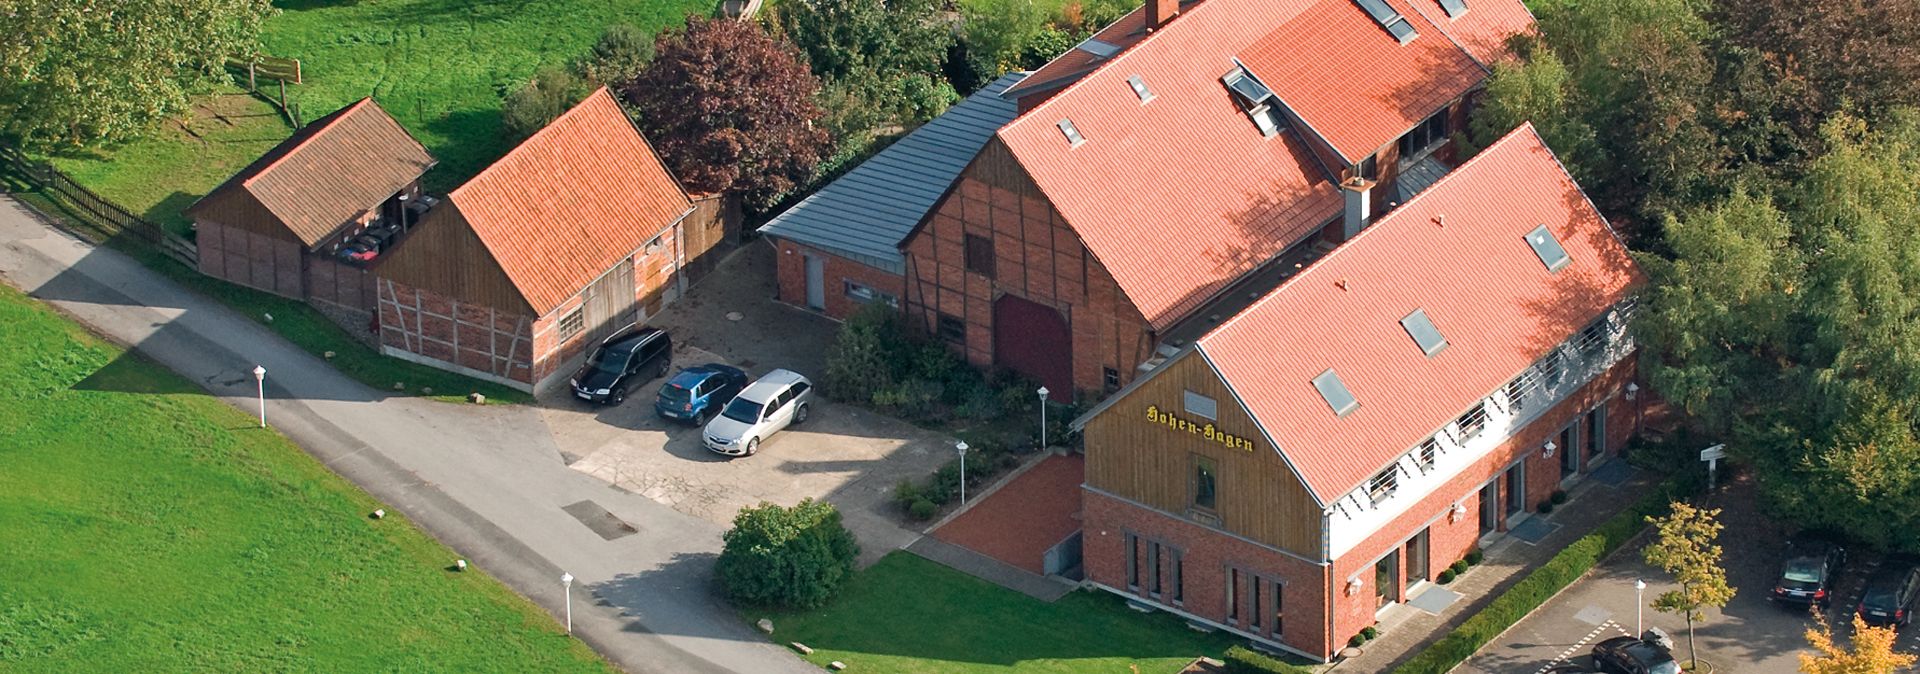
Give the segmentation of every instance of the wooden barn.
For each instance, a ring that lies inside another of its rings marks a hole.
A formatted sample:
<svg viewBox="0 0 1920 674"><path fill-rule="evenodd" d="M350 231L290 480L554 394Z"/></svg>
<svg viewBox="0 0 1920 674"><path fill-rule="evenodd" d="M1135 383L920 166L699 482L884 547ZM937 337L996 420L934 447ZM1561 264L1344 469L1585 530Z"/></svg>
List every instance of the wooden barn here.
<svg viewBox="0 0 1920 674"><path fill-rule="evenodd" d="M725 209L714 202L699 210L604 87L451 193L423 218L404 246L386 256L379 268L380 343L383 353L528 390L542 390L565 378L588 345L629 322L645 320L685 290L687 263L723 237L710 233L725 226Z"/></svg>
<svg viewBox="0 0 1920 674"><path fill-rule="evenodd" d="M353 332L372 340L376 297L371 267L393 249L427 209L431 200L420 193L419 180L437 161L370 97L315 120L189 207L186 212L195 223L201 273L275 294L306 301Z"/></svg>

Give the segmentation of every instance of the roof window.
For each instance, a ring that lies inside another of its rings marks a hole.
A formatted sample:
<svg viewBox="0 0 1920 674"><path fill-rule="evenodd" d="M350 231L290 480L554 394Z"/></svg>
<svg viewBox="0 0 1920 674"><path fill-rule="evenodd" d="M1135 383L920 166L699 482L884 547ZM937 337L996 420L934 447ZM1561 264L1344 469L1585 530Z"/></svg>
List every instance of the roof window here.
<svg viewBox="0 0 1920 674"><path fill-rule="evenodd" d="M1140 75L1132 75L1127 78L1127 82L1142 104L1151 101L1156 95L1151 91Z"/></svg>
<svg viewBox="0 0 1920 674"><path fill-rule="evenodd" d="M1546 225L1542 224L1526 235L1525 239L1533 251L1550 272L1556 272L1570 264L1570 256Z"/></svg>
<svg viewBox="0 0 1920 674"><path fill-rule="evenodd" d="M1417 33L1407 19L1387 4L1386 0L1355 0L1355 2L1396 39L1399 43L1404 45L1417 37Z"/></svg>
<svg viewBox="0 0 1920 674"><path fill-rule="evenodd" d="M1438 353L1446 347L1448 343L1422 309L1417 309L1402 319L1400 323L1424 354L1430 357Z"/></svg>
<svg viewBox="0 0 1920 674"><path fill-rule="evenodd" d="M1221 77L1222 81L1236 96L1243 109L1251 110L1265 104L1273 95L1270 89L1256 79L1243 67L1238 66Z"/></svg>
<svg viewBox="0 0 1920 674"><path fill-rule="evenodd" d="M1359 406L1358 401L1333 369L1329 369L1312 379L1312 383L1337 416L1344 417Z"/></svg>
<svg viewBox="0 0 1920 674"><path fill-rule="evenodd" d="M1078 147L1087 141L1080 133L1071 121L1063 118L1055 124L1061 131L1069 142L1071 147Z"/></svg>
<svg viewBox="0 0 1920 674"><path fill-rule="evenodd" d="M1465 0L1439 0L1442 7L1449 18L1457 18L1468 10Z"/></svg>

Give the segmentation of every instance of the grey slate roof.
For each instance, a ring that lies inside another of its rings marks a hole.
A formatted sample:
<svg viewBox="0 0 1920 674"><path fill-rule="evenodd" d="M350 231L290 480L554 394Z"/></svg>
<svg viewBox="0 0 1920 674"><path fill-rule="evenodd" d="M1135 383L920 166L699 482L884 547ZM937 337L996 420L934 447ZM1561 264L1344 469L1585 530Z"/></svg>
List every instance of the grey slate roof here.
<svg viewBox="0 0 1920 674"><path fill-rule="evenodd" d="M1405 203L1443 177L1453 169L1434 155L1429 156L1403 169L1396 180L1395 191L1393 198L1394 203Z"/></svg>
<svg viewBox="0 0 1920 674"><path fill-rule="evenodd" d="M760 233L808 245L895 273L905 273L899 246L996 131L1016 116L1016 102L1000 98L999 93L1023 78L1026 73L1013 73L1000 78L896 142L761 227Z"/></svg>

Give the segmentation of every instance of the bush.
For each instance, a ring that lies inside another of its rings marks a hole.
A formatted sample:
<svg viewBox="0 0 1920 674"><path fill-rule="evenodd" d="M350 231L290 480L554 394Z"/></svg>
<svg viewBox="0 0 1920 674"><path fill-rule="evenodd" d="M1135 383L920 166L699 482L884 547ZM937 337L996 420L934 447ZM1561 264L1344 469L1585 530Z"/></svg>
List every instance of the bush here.
<svg viewBox="0 0 1920 674"><path fill-rule="evenodd" d="M911 479L903 479L894 486L893 499L903 510L910 508L914 503L925 499L923 492Z"/></svg>
<svg viewBox="0 0 1920 674"><path fill-rule="evenodd" d="M1563 504L1569 499L1567 491L1557 489L1551 493L1550 500L1552 504L1559 505Z"/></svg>
<svg viewBox="0 0 1920 674"><path fill-rule="evenodd" d="M892 398L882 399L883 394L891 396L896 381L893 349L889 342L899 334L898 320L893 310L882 303L871 303L861 308L842 326L828 355L826 373L821 382L822 393L830 399L841 402L870 401L877 407L890 407L901 403Z"/></svg>
<svg viewBox="0 0 1920 674"><path fill-rule="evenodd" d="M1397 674L1444 674L1469 658L1480 648L1584 574L1604 557L1644 529L1647 516L1663 513L1675 496L1676 489L1669 483L1605 522L1593 532L1571 544L1445 636L1393 671ZM1477 561L1479 550L1468 553L1469 561Z"/></svg>
<svg viewBox="0 0 1920 674"><path fill-rule="evenodd" d="M1365 644L1367 640L1362 634L1355 634L1349 638L1348 645L1351 647L1357 648Z"/></svg>
<svg viewBox="0 0 1920 674"><path fill-rule="evenodd" d="M580 74L590 81L617 87L633 80L652 58L654 53L653 36L630 24L617 24L610 27L600 36L587 57L579 65Z"/></svg>
<svg viewBox="0 0 1920 674"><path fill-rule="evenodd" d="M767 502L743 509L735 517L732 528L723 535L723 548L715 567L723 591L730 600L745 605L809 609L824 605L853 573L859 547L852 534L843 525L840 513L830 504L807 499L790 508Z"/></svg>
<svg viewBox="0 0 1920 674"><path fill-rule="evenodd" d="M1369 641L1376 639L1379 635L1379 630L1373 626L1367 626L1360 631L1360 635Z"/></svg>
<svg viewBox="0 0 1920 674"><path fill-rule="evenodd" d="M1540 502L1536 507L1537 512L1543 515L1551 513L1554 509L1555 501L1549 500Z"/></svg>
<svg viewBox="0 0 1920 674"><path fill-rule="evenodd" d="M1437 576L1439 583L1443 585L1451 583L1455 578L1457 574L1452 568L1445 568Z"/></svg>
<svg viewBox="0 0 1920 674"><path fill-rule="evenodd" d="M1476 566L1482 562L1484 554L1482 550L1476 548L1467 552L1464 559L1468 566Z"/></svg>
<svg viewBox="0 0 1920 674"><path fill-rule="evenodd" d="M1470 566L1468 562L1464 559L1460 560L1456 560L1447 568L1456 575L1464 573Z"/></svg>
<svg viewBox="0 0 1920 674"><path fill-rule="evenodd" d="M1278 659L1242 646L1236 645L1228 649L1222 657L1226 674L1304 674L1308 670L1289 664Z"/></svg>
<svg viewBox="0 0 1920 674"><path fill-rule="evenodd" d="M920 498L912 503L907 509L909 517L916 521L925 521L931 519L936 512L937 506L931 501L925 498Z"/></svg>
<svg viewBox="0 0 1920 674"><path fill-rule="evenodd" d="M502 119L503 127L512 140L516 141L527 138L580 101L591 92L590 84L564 69L548 68L540 71L519 89L507 95L503 102Z"/></svg>

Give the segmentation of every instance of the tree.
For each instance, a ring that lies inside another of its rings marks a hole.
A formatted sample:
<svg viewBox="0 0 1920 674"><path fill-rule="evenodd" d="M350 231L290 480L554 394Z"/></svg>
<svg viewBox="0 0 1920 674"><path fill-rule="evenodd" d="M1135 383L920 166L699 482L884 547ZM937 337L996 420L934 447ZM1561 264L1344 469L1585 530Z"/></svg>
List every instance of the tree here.
<svg viewBox="0 0 1920 674"><path fill-rule="evenodd" d="M1852 619L1854 633L1851 651L1834 643L1830 625L1822 612L1814 611L1817 628L1808 629L1804 636L1815 653L1799 653L1800 674L1893 674L1899 669L1913 665L1918 658L1913 655L1900 653L1895 650L1896 632L1892 627L1880 628L1868 626L1860 616L1854 615Z"/></svg>
<svg viewBox="0 0 1920 674"><path fill-rule="evenodd" d="M964 4L966 53L984 82L1022 67L1021 57L1028 44L1036 39L1047 27L1047 14L1031 0L980 0Z"/></svg>
<svg viewBox="0 0 1920 674"><path fill-rule="evenodd" d="M738 604L808 609L824 605L853 572L860 547L842 523L840 513L831 505L808 498L790 508L767 502L741 510L734 519L733 528L723 535L723 549L715 568L725 594Z"/></svg>
<svg viewBox="0 0 1920 674"><path fill-rule="evenodd" d="M545 68L519 89L508 95L503 101L503 125L511 140L518 142L530 136L585 98L591 91L591 83L566 70L558 68Z"/></svg>
<svg viewBox="0 0 1920 674"><path fill-rule="evenodd" d="M596 42L587 57L578 64L577 69L581 77L595 83L616 87L631 82L653 57L654 47L652 36L636 27L628 24L617 24L608 28Z"/></svg>
<svg viewBox="0 0 1920 674"><path fill-rule="evenodd" d="M1847 108L1873 119L1895 108L1920 104L1920 90L1912 85L1920 76L1920 4L1907 0L1805 0L1783 3L1754 3L1735 0L1716 0L1715 22L1725 27L1728 41L1763 55L1774 79L1805 79L1809 84L1806 101L1824 118Z"/></svg>
<svg viewBox="0 0 1920 674"><path fill-rule="evenodd" d="M128 139L156 121L186 109L191 92L219 80L226 58L253 55L262 22L274 11L268 0L155 0L137 3L101 3L84 0L14 0L0 3L0 133L33 144L77 144Z"/></svg>
<svg viewBox="0 0 1920 674"><path fill-rule="evenodd" d="M1563 62L1550 50L1535 46L1529 40L1517 59L1496 62L1487 83L1485 96L1475 110L1470 124L1472 152L1476 152L1526 122L1532 122L1547 144L1579 179L1595 169L1590 166L1594 132L1576 113L1570 102L1571 76Z"/></svg>
<svg viewBox="0 0 1920 674"><path fill-rule="evenodd" d="M619 93L638 113L641 128L690 192L741 192L752 206L763 208L810 177L827 150L828 134L816 125L823 113L814 100L820 86L792 46L773 38L755 23L690 16L684 28L664 32L657 38L654 59Z"/></svg>
<svg viewBox="0 0 1920 674"><path fill-rule="evenodd" d="M900 346L906 343L899 325L897 310L883 303L875 302L862 307L843 325L827 358L827 371L822 383L824 394L837 401L868 401L874 392L890 390L897 383L893 373L906 358Z"/></svg>
<svg viewBox="0 0 1920 674"><path fill-rule="evenodd" d="M1658 611L1684 614L1687 620L1690 660L1698 661L1694 637L1694 622L1705 618L1702 611L1706 606L1723 607L1734 597L1734 589L1728 585L1721 563L1722 548L1715 542L1723 527L1717 520L1720 509L1702 510L1683 502L1674 502L1669 516L1646 518L1657 528L1656 539L1642 551L1646 561L1674 576L1680 588L1660 594L1651 605Z"/></svg>
<svg viewBox="0 0 1920 674"><path fill-rule="evenodd" d="M922 122L938 115L958 97L950 86L942 86L941 68L948 49L954 42L953 32L938 15L938 6L931 0L796 0L775 5L771 21L780 35L792 41L800 49L827 92L827 105L836 135L843 138L866 133L878 125Z"/></svg>

